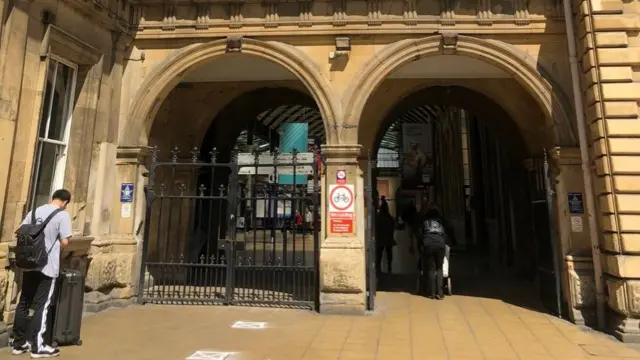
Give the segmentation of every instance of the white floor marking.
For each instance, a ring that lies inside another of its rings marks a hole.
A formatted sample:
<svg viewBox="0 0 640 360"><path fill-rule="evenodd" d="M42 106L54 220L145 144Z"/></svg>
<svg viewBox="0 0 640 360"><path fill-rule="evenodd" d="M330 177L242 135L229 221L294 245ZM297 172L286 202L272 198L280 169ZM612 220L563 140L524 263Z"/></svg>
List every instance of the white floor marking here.
<svg viewBox="0 0 640 360"><path fill-rule="evenodd" d="M229 356L233 354L233 352L226 352L206 351L197 351L187 358L184 360L224 360L228 358Z"/></svg>
<svg viewBox="0 0 640 360"><path fill-rule="evenodd" d="M266 322L254 322L242 321L238 321L231 326L232 328L247 329L265 329L267 324Z"/></svg>

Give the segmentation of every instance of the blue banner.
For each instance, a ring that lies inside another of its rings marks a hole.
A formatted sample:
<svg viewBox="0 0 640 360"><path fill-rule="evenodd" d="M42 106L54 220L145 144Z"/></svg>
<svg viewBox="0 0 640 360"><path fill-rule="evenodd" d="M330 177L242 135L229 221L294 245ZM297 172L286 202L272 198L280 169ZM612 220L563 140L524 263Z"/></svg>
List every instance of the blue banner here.
<svg viewBox="0 0 640 360"><path fill-rule="evenodd" d="M291 153L295 148L299 152L306 152L308 147L308 123L287 123L280 126L281 133L280 138L280 144L279 149L281 153ZM294 183L294 175L278 175L278 184L291 185ZM295 175L295 184L307 184L307 175Z"/></svg>

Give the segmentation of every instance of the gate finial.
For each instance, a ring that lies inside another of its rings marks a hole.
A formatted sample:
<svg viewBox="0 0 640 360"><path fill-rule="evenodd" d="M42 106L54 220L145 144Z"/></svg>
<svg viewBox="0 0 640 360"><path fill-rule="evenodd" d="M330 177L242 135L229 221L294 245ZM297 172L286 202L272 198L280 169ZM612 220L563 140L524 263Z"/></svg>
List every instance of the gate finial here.
<svg viewBox="0 0 640 360"><path fill-rule="evenodd" d="M157 145L153 145L155 146L151 146L149 151L150 153L151 158L151 162L156 162L158 157L159 149Z"/></svg>
<svg viewBox="0 0 640 360"><path fill-rule="evenodd" d="M174 146L173 150L171 152L172 156L171 158L173 163L176 163L178 159L178 155L180 152L178 146Z"/></svg>
<svg viewBox="0 0 640 360"><path fill-rule="evenodd" d="M212 163L216 163L217 155L217 148L215 147L209 152L210 158L210 162Z"/></svg>
<svg viewBox="0 0 640 360"><path fill-rule="evenodd" d="M191 157L192 163L196 163L198 160L200 152L199 151L198 147L194 146L190 153L191 153Z"/></svg>

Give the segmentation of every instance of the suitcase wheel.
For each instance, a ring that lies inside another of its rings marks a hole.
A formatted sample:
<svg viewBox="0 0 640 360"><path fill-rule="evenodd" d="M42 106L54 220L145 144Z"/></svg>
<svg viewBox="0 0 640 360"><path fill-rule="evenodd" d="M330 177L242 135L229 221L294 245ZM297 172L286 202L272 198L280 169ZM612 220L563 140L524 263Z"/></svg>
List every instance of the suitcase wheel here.
<svg viewBox="0 0 640 360"><path fill-rule="evenodd" d="M76 345L78 346L82 346L82 341L80 338L78 341L77 339Z"/></svg>
<svg viewBox="0 0 640 360"><path fill-rule="evenodd" d="M57 348L59 344L58 343L54 341L52 344L53 349L54 348Z"/></svg>

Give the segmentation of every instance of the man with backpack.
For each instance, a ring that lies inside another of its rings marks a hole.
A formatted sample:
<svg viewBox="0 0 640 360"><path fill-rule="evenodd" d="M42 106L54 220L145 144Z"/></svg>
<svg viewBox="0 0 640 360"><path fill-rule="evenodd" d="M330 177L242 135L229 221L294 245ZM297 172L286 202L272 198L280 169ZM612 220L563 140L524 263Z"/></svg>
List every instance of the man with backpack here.
<svg viewBox="0 0 640 360"><path fill-rule="evenodd" d="M47 334L49 327L47 323L54 296L55 283L59 273L61 248L67 246L72 235L72 226L70 216L65 210L71 198L71 193L63 188L54 192L50 203L39 207L29 212L16 232L17 238L17 244L15 248L16 265L23 270L23 276L20 299L16 309L15 320L13 331L14 340L12 354L18 355L31 351L31 358L46 358L58 356L60 352L49 345ZM33 316L29 318L29 308L34 308Z"/></svg>
<svg viewBox="0 0 640 360"><path fill-rule="evenodd" d="M428 294L429 298L440 300L444 299L443 288L443 267L446 251L446 247L451 245L454 239L450 229L451 228L434 203L426 201L422 208L420 213L416 219L414 227L414 237L420 251L421 266L425 268L428 288ZM412 244L410 251L414 252L415 246Z"/></svg>

